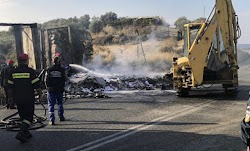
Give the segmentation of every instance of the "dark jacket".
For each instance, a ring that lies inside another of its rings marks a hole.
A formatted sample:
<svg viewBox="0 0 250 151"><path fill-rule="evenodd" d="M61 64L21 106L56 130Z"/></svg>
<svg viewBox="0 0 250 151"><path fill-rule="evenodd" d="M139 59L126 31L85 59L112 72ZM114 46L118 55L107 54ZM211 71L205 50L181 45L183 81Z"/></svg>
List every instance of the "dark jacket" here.
<svg viewBox="0 0 250 151"><path fill-rule="evenodd" d="M40 82L39 78L36 77L35 71L31 68L27 67L29 66L25 64L21 64L11 72L9 76L8 81L9 88L13 90L13 97L15 101L15 103L19 104L23 104L34 103L35 99L34 89L40 88Z"/></svg>
<svg viewBox="0 0 250 151"><path fill-rule="evenodd" d="M47 88L48 91L51 92L64 92L64 88L66 79L65 69L59 65L53 65L53 66L47 69L47 72L45 77L45 81Z"/></svg>
<svg viewBox="0 0 250 151"><path fill-rule="evenodd" d="M6 65L8 66L4 67L1 73L1 85L2 87L6 87L8 84L8 78L10 73L15 69L14 66Z"/></svg>

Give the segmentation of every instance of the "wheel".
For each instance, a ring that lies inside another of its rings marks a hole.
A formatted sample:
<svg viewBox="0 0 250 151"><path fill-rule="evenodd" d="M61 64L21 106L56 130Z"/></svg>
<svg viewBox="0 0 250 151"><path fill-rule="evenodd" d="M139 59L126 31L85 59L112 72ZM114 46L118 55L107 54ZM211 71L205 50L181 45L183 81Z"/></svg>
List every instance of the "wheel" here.
<svg viewBox="0 0 250 151"><path fill-rule="evenodd" d="M189 94L189 90L191 89L187 88L181 88L177 90L176 95L180 97L187 97Z"/></svg>
<svg viewBox="0 0 250 151"><path fill-rule="evenodd" d="M228 91L225 91L226 95L237 95L238 93L238 88L236 87L237 88L231 88L226 90Z"/></svg>
<svg viewBox="0 0 250 151"><path fill-rule="evenodd" d="M233 85L229 84L231 85L227 84L223 84L223 88L224 88L226 94L237 94L238 92L238 87L233 87Z"/></svg>

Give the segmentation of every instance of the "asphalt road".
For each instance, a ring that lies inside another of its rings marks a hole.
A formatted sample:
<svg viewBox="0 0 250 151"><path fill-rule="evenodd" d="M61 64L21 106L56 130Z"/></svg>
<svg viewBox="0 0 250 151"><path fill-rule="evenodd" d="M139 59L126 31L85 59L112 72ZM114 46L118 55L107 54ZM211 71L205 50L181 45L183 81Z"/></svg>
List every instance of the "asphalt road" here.
<svg viewBox="0 0 250 151"><path fill-rule="evenodd" d="M168 91L147 91L113 92L108 94L112 98L84 99L75 99L67 100L64 105L66 121L62 122L56 121L56 125L52 126L47 125L48 121L44 122L46 127L32 131L33 137L28 143L22 144L14 138L17 132L0 130L1 135L0 140L0 150L7 151L75 151L82 150L86 151L90 150L97 151L190 151L241 151L246 150L246 146L242 142L240 138L240 122L245 115L246 103L248 99L248 94L250 83L249 77L250 72L246 71L247 67L240 71L240 85L237 95L230 94L226 95L222 89L218 88L214 91L208 90L201 90L193 92L189 98L182 98L176 97L174 92ZM2 119L9 115L13 114L15 110L0 109L0 118ZM41 106L36 106L36 114L43 115L43 111Z"/></svg>

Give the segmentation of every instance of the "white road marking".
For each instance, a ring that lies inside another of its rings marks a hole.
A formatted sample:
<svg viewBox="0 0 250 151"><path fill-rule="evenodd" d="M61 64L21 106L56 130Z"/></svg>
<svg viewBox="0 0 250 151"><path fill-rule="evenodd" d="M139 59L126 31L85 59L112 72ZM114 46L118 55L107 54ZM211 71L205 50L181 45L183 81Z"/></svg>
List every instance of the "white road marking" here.
<svg viewBox="0 0 250 151"><path fill-rule="evenodd" d="M172 119L186 115L201 109L210 105L210 104L215 101L208 101L210 102L201 103L195 106L189 107L174 113L163 116L162 116L144 124L143 124L129 128L129 129L116 133L102 138L88 143L82 145L68 150L69 151L75 151L79 150L83 151L87 151L100 147L104 145L115 141L131 135L146 129L148 129L156 125L158 125L166 121L172 120Z"/></svg>

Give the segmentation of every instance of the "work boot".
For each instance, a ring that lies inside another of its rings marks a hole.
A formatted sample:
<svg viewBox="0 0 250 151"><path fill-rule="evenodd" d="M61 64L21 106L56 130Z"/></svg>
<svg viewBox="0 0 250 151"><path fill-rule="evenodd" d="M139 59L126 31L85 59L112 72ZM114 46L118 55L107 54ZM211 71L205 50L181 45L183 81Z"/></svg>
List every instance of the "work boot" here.
<svg viewBox="0 0 250 151"><path fill-rule="evenodd" d="M30 125L24 122L23 121L20 127L20 129L18 133L15 138L21 142L22 143L28 142L27 141L27 136L26 138L27 133L25 136L25 132L27 132Z"/></svg>
<svg viewBox="0 0 250 151"><path fill-rule="evenodd" d="M60 121L65 121L65 117L60 117Z"/></svg>
<svg viewBox="0 0 250 151"><path fill-rule="evenodd" d="M21 132L17 132L19 133L14 137L21 142L22 143L23 143L27 142L27 138L25 137L23 132L19 131Z"/></svg>
<svg viewBox="0 0 250 151"><path fill-rule="evenodd" d="M27 130L24 134L24 137L28 139L32 138L32 134L28 131Z"/></svg>
<svg viewBox="0 0 250 151"><path fill-rule="evenodd" d="M55 125L54 121L49 121L49 125Z"/></svg>

